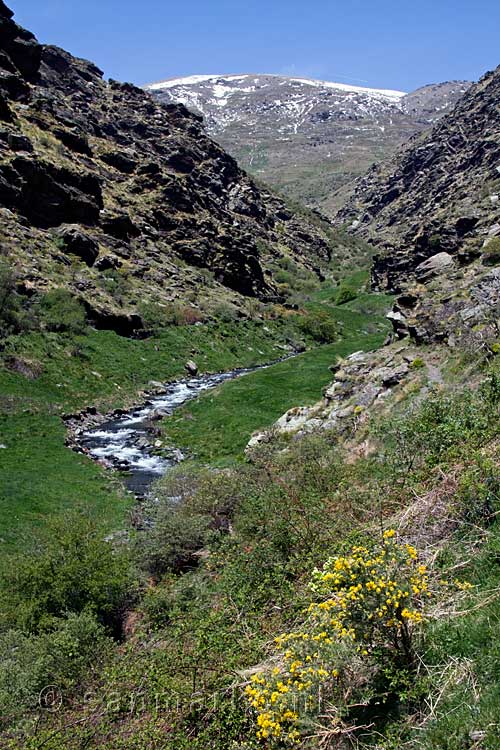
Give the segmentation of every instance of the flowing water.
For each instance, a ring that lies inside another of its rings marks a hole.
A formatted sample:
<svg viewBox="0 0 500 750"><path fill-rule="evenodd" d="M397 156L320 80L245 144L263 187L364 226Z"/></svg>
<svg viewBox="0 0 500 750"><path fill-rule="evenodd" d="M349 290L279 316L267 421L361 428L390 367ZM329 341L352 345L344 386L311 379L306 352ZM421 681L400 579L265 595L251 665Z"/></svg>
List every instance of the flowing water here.
<svg viewBox="0 0 500 750"><path fill-rule="evenodd" d="M126 472L125 481L127 488L138 496L145 496L150 485L170 468L178 463L183 457L180 451L174 449L168 457L155 454L150 431L152 418L170 415L183 404L198 397L202 392L215 387L224 382L242 376L259 368L235 370L219 374L198 376L176 382L166 386L165 390L142 405L82 433L78 441L93 458L110 467L118 468Z"/></svg>

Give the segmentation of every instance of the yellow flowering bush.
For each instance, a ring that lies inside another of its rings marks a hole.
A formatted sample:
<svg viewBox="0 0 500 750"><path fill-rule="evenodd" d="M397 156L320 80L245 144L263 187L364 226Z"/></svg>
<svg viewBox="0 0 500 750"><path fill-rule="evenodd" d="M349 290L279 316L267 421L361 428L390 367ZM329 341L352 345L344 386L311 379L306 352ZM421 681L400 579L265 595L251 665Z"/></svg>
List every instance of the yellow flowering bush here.
<svg viewBox="0 0 500 750"><path fill-rule="evenodd" d="M325 696L341 710L352 696L352 675L362 672L365 678L390 663L400 670L411 670L414 664L414 632L424 620L424 604L431 595L427 568L419 561L417 551L412 545L398 542L394 529L384 532L381 544L372 548L355 545L346 556L336 556L328 559L321 570L314 569L310 584L315 600L308 606L306 624L298 631L285 634L276 639L276 666L267 672L254 675L246 689L246 695L256 716L257 737L271 746L285 746L297 743L313 717L319 714Z"/></svg>

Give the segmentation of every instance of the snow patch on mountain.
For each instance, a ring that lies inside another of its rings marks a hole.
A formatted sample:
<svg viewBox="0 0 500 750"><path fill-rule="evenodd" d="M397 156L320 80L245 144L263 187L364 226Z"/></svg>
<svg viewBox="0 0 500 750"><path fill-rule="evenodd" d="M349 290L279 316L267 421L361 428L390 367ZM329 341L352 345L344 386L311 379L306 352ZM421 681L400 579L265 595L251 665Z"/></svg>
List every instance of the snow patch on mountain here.
<svg viewBox="0 0 500 750"><path fill-rule="evenodd" d="M229 75L209 74L211 75L196 75L179 78L174 78L146 85L146 90L157 91L178 87L189 86L216 80L216 85L219 89L226 84L247 79L252 79L257 83L261 83L260 79L275 78L284 78L276 74L251 74ZM396 90L371 88L328 81L323 81L305 78L287 78L284 82L290 81L318 88L328 88L346 92L361 93L390 100L397 101L406 95L406 92ZM253 90L250 86L239 90ZM231 87L232 91L238 90L236 87Z"/></svg>

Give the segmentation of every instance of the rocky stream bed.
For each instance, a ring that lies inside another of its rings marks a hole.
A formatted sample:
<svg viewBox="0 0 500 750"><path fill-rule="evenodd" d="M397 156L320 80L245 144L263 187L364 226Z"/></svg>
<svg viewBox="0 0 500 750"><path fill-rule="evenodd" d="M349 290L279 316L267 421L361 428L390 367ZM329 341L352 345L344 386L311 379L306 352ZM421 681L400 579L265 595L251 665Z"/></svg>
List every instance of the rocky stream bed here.
<svg viewBox="0 0 500 750"><path fill-rule="evenodd" d="M68 428L68 445L75 450L85 454L107 467L123 471L126 487L138 497L144 497L153 482L185 458L179 448L166 445L159 437L156 423L164 417L170 415L178 408L187 402L196 399L200 394L225 382L245 375L256 370L268 367L276 363L269 363L258 367L237 369L222 373L192 376L167 384L154 384L155 393L141 404L127 411L118 410L108 415L102 415L92 407L76 415L67 415L65 420Z"/></svg>

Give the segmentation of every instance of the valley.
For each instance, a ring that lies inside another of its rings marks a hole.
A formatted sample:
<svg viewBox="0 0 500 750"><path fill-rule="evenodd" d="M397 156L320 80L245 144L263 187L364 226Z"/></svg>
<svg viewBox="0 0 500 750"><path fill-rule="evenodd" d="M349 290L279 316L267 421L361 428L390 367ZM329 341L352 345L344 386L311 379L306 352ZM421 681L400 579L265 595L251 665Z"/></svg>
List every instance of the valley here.
<svg viewBox="0 0 500 750"><path fill-rule="evenodd" d="M295 324L284 319L219 323L201 326L188 325L173 327L145 341L125 339L111 332L92 332L74 337L32 335L16 343L16 350L6 350L14 369L2 371L2 441L5 447L0 454L3 511L0 535L4 549L15 550L34 526L74 506L88 507L109 529L126 521L126 510L132 508L133 500L125 495L120 482L93 466L92 462L64 447L65 432L62 416L91 408L98 414L129 407L161 384L183 376L185 362L194 357L202 372L218 372L237 367L251 367L278 359L290 348L290 337L303 342L303 332ZM252 431L268 424L270 414L276 417L292 405L298 385L295 359L293 364L274 365L267 379L266 397L254 403L252 413L248 409L248 399L259 373L247 377L238 402L232 405L233 422L226 422L209 407L204 418L218 422L216 441L244 447ZM350 323L339 344L323 345L319 351L313 337L305 338L312 351L300 357L306 360L300 393L315 401L329 378L328 367L337 350L341 352L380 344L387 332L382 308L390 303L380 294L381 312L375 324L370 315L372 298L360 296L361 311L351 310L352 304L331 309L333 320ZM42 374L30 381L14 368L35 367L44 362ZM187 447L181 435L178 447L198 452L195 434L190 434ZM274 371L281 368L290 374L275 381ZM202 431L206 439L213 440L213 433ZM211 458L225 458L222 449ZM19 470L20 457L28 471ZM333 294L331 287L325 286L330 298ZM92 485L92 493L88 494L88 482Z"/></svg>
<svg viewBox="0 0 500 750"><path fill-rule="evenodd" d="M474 82L454 81L403 92L272 74L204 75L169 79L144 89L106 78L96 65L36 39L0 0L0 749L12 750L499 750L500 495L500 66Z"/></svg>

